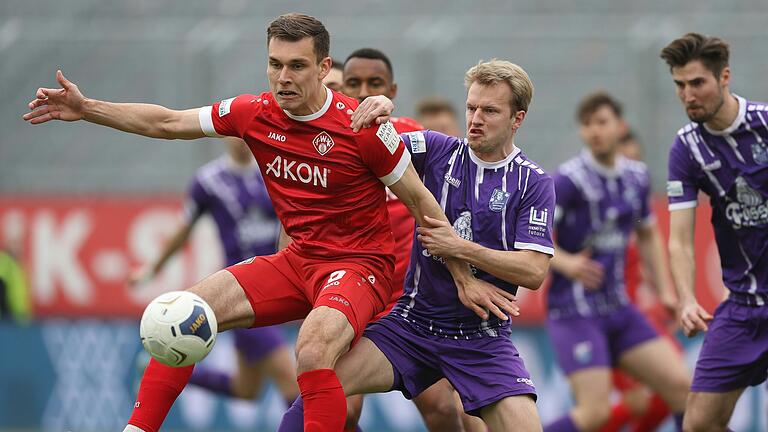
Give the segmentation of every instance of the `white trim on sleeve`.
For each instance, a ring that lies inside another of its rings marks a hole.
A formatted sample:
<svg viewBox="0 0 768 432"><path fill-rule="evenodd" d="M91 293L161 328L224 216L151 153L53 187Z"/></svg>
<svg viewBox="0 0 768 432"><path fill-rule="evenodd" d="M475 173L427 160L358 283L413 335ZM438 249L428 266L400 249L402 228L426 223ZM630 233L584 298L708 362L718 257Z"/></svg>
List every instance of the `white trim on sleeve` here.
<svg viewBox="0 0 768 432"><path fill-rule="evenodd" d="M543 253L554 256L554 248L548 247L533 243L515 242L513 248L519 250L531 250Z"/></svg>
<svg viewBox="0 0 768 432"><path fill-rule="evenodd" d="M697 207L698 203L698 200L692 200L694 201L690 201L671 203L669 204L668 209L670 211L682 210Z"/></svg>
<svg viewBox="0 0 768 432"><path fill-rule="evenodd" d="M204 134L209 137L213 137L220 138L224 136L217 133L213 124L212 117L212 106L205 106L200 109L198 114L200 126Z"/></svg>
<svg viewBox="0 0 768 432"><path fill-rule="evenodd" d="M410 151L405 150L402 155L400 159L396 165L390 173L382 177L379 177L379 179L384 185L388 187L400 180L405 172L410 162L411 158Z"/></svg>

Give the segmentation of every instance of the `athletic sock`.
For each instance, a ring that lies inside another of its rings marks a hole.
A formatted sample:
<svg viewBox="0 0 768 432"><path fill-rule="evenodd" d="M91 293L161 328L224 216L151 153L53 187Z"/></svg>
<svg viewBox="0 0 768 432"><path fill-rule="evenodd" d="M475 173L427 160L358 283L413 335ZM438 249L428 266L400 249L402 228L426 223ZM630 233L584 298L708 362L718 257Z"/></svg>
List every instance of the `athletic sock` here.
<svg viewBox="0 0 768 432"><path fill-rule="evenodd" d="M683 431L683 413L676 413L673 415L676 429L676 431L681 432Z"/></svg>
<svg viewBox="0 0 768 432"><path fill-rule="evenodd" d="M642 432L655 430L667 417L670 413L667 403L657 394L653 394L650 400L646 412L633 422L632 432Z"/></svg>
<svg viewBox="0 0 768 432"><path fill-rule="evenodd" d="M210 369L199 365L193 372L189 380L189 383L206 389L215 393L231 397L234 397L231 384L232 379L230 374Z"/></svg>
<svg viewBox="0 0 768 432"><path fill-rule="evenodd" d="M157 432L175 401L189 380L195 365L178 368L163 365L155 359L151 359L142 378L138 394L131 417L128 423L141 429L146 432Z"/></svg>
<svg viewBox="0 0 768 432"><path fill-rule="evenodd" d="M289 409L284 414L277 430L277 432L303 432L304 428L304 411L303 400L300 395L292 404L289 404Z"/></svg>
<svg viewBox="0 0 768 432"><path fill-rule="evenodd" d="M346 401L343 389L333 369L318 369L299 374L298 383L305 408L304 413L304 432L343 432L346 419Z"/></svg>
<svg viewBox="0 0 768 432"><path fill-rule="evenodd" d="M550 424L544 428L544 432L579 432L570 415L567 415Z"/></svg>
<svg viewBox="0 0 768 432"><path fill-rule="evenodd" d="M625 425L629 423L632 418L632 415L628 407L623 402L619 402L612 407L611 414L607 423L603 427L598 430L601 432L619 432Z"/></svg>

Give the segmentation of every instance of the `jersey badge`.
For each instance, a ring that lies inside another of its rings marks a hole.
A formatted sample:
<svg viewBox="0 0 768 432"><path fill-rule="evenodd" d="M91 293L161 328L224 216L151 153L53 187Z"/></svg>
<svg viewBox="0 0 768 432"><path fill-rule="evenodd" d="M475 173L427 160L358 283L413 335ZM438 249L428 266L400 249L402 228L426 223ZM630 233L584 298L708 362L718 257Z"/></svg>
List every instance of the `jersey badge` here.
<svg viewBox="0 0 768 432"><path fill-rule="evenodd" d="M377 136L382 142L390 153L393 155L397 149L401 139L395 128L391 122L387 122L380 125L376 133Z"/></svg>
<svg viewBox="0 0 768 432"><path fill-rule="evenodd" d="M489 202L489 207L491 211L497 212L501 212L506 205L511 195L510 193L502 190L498 188L495 188L492 193Z"/></svg>
<svg viewBox="0 0 768 432"><path fill-rule="evenodd" d="M322 156L329 152L334 145L334 142L332 138L326 131L322 131L313 139L312 143L318 153Z"/></svg>
<svg viewBox="0 0 768 432"><path fill-rule="evenodd" d="M231 98L227 99L221 101L219 106L218 113L219 117L223 117L230 113L231 105L235 98Z"/></svg>
<svg viewBox="0 0 768 432"><path fill-rule="evenodd" d="M418 131L416 132L410 132L406 134L409 138L411 147L411 153L415 154L420 153L426 153L426 144L424 134Z"/></svg>
<svg viewBox="0 0 768 432"><path fill-rule="evenodd" d="M753 143L751 147L753 158L757 164L764 165L768 164L768 149L764 143Z"/></svg>

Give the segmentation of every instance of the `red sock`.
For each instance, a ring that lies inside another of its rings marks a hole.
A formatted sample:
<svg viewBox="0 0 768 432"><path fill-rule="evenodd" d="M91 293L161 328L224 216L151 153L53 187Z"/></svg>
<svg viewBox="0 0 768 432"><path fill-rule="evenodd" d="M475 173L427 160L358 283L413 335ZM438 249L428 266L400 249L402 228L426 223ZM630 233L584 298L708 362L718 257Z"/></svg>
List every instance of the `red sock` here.
<svg viewBox="0 0 768 432"><path fill-rule="evenodd" d="M631 413L627 406L623 402L619 402L612 407L611 414L607 423L603 427L598 430L601 432L619 432L631 419Z"/></svg>
<svg viewBox="0 0 768 432"><path fill-rule="evenodd" d="M128 423L140 428L146 432L157 432L175 401L188 382L193 370L194 366L183 367L177 368L163 365L154 359L151 359L143 375L134 409Z"/></svg>
<svg viewBox="0 0 768 432"><path fill-rule="evenodd" d="M331 369L319 369L302 373L298 377L298 383L304 403L304 432L343 432L346 419L346 400L344 392L335 372Z"/></svg>
<svg viewBox="0 0 768 432"><path fill-rule="evenodd" d="M669 407L663 399L657 394L652 395L647 411L635 421L631 430L634 432L643 432L655 430L666 418L670 413Z"/></svg>

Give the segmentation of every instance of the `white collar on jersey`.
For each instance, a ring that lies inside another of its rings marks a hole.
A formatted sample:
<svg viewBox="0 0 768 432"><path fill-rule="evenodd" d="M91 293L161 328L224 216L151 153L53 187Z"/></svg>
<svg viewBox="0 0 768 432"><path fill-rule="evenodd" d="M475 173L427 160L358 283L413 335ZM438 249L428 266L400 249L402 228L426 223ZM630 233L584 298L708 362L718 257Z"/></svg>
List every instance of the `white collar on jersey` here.
<svg viewBox="0 0 768 432"><path fill-rule="evenodd" d="M521 149L513 145L513 148L511 153L506 157L500 161L490 162L485 161L479 158L471 148L469 148L469 155L471 160L478 166L485 169L496 169L504 166L508 164L520 153ZM465 138L465 143L468 147L468 145Z"/></svg>
<svg viewBox="0 0 768 432"><path fill-rule="evenodd" d="M593 169L599 174L607 178L616 178L620 176L624 169L625 161L625 157L619 154L616 155L615 164L613 167L606 166L597 161L588 149L583 149L581 152L581 156L587 165Z"/></svg>
<svg viewBox="0 0 768 432"><path fill-rule="evenodd" d="M314 120L320 117L326 113L332 102L333 97L333 93L329 88L325 87L326 89L326 99L324 104L319 111L311 114L302 116L294 115L284 110L284 111L290 118L295 120L304 122Z"/></svg>
<svg viewBox="0 0 768 432"><path fill-rule="evenodd" d="M743 98L735 94L733 95L737 100L739 104L739 110L737 116L734 120L733 123L726 128L722 130L715 130L711 129L705 124L702 125L710 134L719 136L728 135L732 133L745 121L746 107L746 100Z"/></svg>

